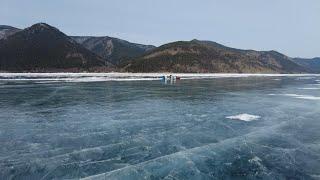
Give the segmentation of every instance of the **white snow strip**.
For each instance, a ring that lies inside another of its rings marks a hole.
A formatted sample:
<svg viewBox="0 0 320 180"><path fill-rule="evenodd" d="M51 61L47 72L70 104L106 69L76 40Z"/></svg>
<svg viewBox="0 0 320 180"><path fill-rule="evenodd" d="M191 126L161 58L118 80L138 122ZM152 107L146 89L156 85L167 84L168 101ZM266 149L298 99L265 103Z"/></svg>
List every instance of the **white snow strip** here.
<svg viewBox="0 0 320 180"><path fill-rule="evenodd" d="M5 80L5 81L10 80L16 81L14 80L27 81L41 81L45 80L60 81L75 82L110 81L126 81L153 80L157 80L164 76L172 75L181 77L183 79L189 79L212 78L230 78L253 77L283 77L287 76L292 77L301 77L320 76L320 74L240 74L218 73L119 73L114 72L110 73L0 73L0 81Z"/></svg>
<svg viewBox="0 0 320 180"><path fill-rule="evenodd" d="M99 77L85 77L81 78L19 78L1 79L0 77L0 81L36 81L53 82L95 82L114 81L145 81L160 80L160 78L117 78Z"/></svg>
<svg viewBox="0 0 320 180"><path fill-rule="evenodd" d="M250 76L257 77L286 77L284 76L297 77L320 76L320 74L248 74L226 73L118 73L114 72L112 73L0 73L0 77L22 77L20 76L27 77L80 77L84 76L97 77L147 77L160 77L164 75L171 75L183 77L246 77Z"/></svg>
<svg viewBox="0 0 320 180"><path fill-rule="evenodd" d="M228 116L225 118L236 120L246 121L247 122L259 119L260 118L261 118L260 116L248 114L244 113L245 114L241 114L232 116Z"/></svg>
<svg viewBox="0 0 320 180"><path fill-rule="evenodd" d="M309 95L305 95L291 94L284 94L285 96L289 96L299 99L315 100L320 100L320 97L313 96Z"/></svg>
<svg viewBox="0 0 320 180"><path fill-rule="evenodd" d="M300 77L296 78L296 80L306 80L316 78L314 77Z"/></svg>
<svg viewBox="0 0 320 180"><path fill-rule="evenodd" d="M306 95L292 94L268 94L273 96L276 95L285 96L292 97L298 99L314 100L320 100L320 97L310 95Z"/></svg>
<svg viewBox="0 0 320 180"><path fill-rule="evenodd" d="M320 90L320 88L300 88L298 89L309 90Z"/></svg>

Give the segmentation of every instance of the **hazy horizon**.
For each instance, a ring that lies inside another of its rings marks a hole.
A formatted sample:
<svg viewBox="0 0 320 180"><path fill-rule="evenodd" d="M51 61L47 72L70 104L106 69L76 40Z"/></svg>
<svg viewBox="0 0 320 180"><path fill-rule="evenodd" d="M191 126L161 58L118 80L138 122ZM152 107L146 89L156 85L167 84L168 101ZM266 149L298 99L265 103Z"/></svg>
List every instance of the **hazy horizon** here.
<svg viewBox="0 0 320 180"><path fill-rule="evenodd" d="M1 24L21 28L25 28L39 22L44 22L56 27L68 35L105 36L115 37L137 43L154 45L158 46L172 41L197 39L214 41L233 48L261 50L275 50L292 57L312 58L320 56L320 47L318 43L320 39L320 24L317 20L320 16L320 1L310 0L306 3L298 0L286 0L280 1L272 0L267 2L252 0L237 1L233 0L222 1L212 0L206 0L199 2L177 0L173 1L166 0L159 2L144 0L134 2L122 0L116 1L106 1L98 0L87 2L83 0L55 1L45 2L38 0L33 0L26 2L20 2L16 0L3 0L0 12Z"/></svg>

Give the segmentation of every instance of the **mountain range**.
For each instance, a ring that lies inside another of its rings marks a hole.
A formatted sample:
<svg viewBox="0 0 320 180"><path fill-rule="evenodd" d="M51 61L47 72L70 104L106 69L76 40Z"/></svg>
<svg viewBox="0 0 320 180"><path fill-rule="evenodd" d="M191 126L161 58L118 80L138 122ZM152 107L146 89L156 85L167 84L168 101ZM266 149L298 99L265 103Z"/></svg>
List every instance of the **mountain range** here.
<svg viewBox="0 0 320 180"><path fill-rule="evenodd" d="M16 28L11 26L4 25L0 25L0 40L3 39L5 39L9 36L21 30L21 29Z"/></svg>
<svg viewBox="0 0 320 180"><path fill-rule="evenodd" d="M116 38L106 36L102 37L82 36L71 36L71 38L89 50L93 52L104 59L109 61L114 64L117 65L131 59L139 56L150 50L155 48L155 46L149 45L145 45L133 43L123 40Z"/></svg>
<svg viewBox="0 0 320 180"><path fill-rule="evenodd" d="M57 29L44 23L39 23L6 37L5 39L0 40L0 69L6 71L78 71L89 70L89 68L102 67L109 65L103 59L85 48Z"/></svg>
<svg viewBox="0 0 320 180"><path fill-rule="evenodd" d="M320 73L320 57L316 57L316 58L309 59L303 58L293 58L293 61L298 64L307 68L313 72L314 73Z"/></svg>
<svg viewBox="0 0 320 180"><path fill-rule="evenodd" d="M147 53L126 65L124 69L134 72L187 72L208 73L212 72L217 73L292 73L308 72L308 69L297 64L288 57L275 51L265 51L243 50L231 48L224 46L214 42L206 41L193 40L191 41L182 41L170 43L159 47Z"/></svg>
<svg viewBox="0 0 320 180"><path fill-rule="evenodd" d="M100 37L90 36L68 36L56 28L44 23L39 23L27 28L21 29L4 25L0 26L0 71L11 72L81 72L85 71L94 72L107 72L111 71L132 72L169 72L202 73L312 73L320 73L320 58L309 59L297 58L292 58L275 51L266 51L244 50L227 47L215 42L195 40L187 41L179 41L166 44L159 47L134 43L116 38L105 36Z"/></svg>

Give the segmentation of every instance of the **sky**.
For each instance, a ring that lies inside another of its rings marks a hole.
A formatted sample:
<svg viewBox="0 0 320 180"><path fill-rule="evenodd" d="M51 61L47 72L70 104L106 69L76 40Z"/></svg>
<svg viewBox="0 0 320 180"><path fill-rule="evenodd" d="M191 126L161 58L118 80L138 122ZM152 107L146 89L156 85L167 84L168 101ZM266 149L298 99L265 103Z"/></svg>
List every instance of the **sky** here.
<svg viewBox="0 0 320 180"><path fill-rule="evenodd" d="M262 50L275 50L292 57L303 57L308 58L320 56L320 0L196 0L89 0L0 0L0 24L13 26L21 28L25 28L39 22L44 22L56 27L68 35L87 35L116 37L133 42L158 46L172 41L197 39L214 41L234 48Z"/></svg>

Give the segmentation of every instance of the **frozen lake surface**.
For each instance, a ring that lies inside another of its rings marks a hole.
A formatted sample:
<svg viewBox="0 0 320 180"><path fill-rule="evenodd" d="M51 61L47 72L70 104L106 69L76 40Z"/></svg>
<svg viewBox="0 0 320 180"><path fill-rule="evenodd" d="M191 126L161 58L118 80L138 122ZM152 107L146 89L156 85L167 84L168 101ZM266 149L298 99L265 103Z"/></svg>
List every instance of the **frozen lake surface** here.
<svg viewBox="0 0 320 180"><path fill-rule="evenodd" d="M182 81L164 83L159 80L162 74L12 74L0 73L0 179L77 179L81 178L94 179L262 179L320 179L320 77L315 75L252 75L222 74L200 75L180 74Z"/></svg>

